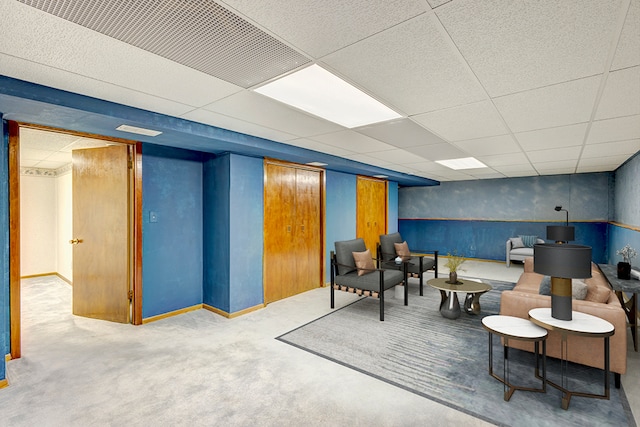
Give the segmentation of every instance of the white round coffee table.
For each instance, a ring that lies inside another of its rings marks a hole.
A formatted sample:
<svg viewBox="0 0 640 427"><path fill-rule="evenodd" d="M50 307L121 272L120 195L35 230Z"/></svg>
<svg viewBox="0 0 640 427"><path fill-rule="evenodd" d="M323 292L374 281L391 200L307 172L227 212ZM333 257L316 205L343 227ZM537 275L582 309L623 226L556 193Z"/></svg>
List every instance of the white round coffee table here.
<svg viewBox="0 0 640 427"><path fill-rule="evenodd" d="M534 324L529 320L517 317L500 315L493 315L482 318L483 327L489 332L489 374L504 384L504 400L508 402L515 390L519 390L537 392L546 392L546 346L547 330ZM535 348L535 377L541 379L542 383L540 388L536 388L517 386L510 383L509 376L509 368L508 343L510 339L534 342ZM503 375L501 378L493 372L493 334L500 336L504 339L503 350ZM542 361L542 378L539 374L539 359L541 355ZM539 345L542 341L542 353L540 356Z"/></svg>

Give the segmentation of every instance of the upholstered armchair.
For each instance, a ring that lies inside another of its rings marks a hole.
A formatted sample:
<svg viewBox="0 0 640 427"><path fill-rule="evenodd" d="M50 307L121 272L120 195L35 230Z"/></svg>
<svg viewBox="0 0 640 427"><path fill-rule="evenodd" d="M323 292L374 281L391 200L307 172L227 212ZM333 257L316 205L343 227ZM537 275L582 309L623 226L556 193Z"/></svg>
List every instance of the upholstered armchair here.
<svg viewBox="0 0 640 427"><path fill-rule="evenodd" d="M335 252L331 251L331 308L335 308L335 290L340 290L357 293L358 295L375 297L379 298L380 314L380 321L384 321L384 291L402 283L404 279L402 271L396 270L387 270L376 268L374 260L361 237L353 240L335 242ZM408 304L408 298L406 292L404 304Z"/></svg>
<svg viewBox="0 0 640 427"><path fill-rule="evenodd" d="M377 248L377 257L379 267L385 269L402 269L402 265L397 265L387 262L394 259L398 256L407 257L411 257L408 266L408 273L417 275L419 279L419 290L421 297L423 294L423 275L425 271L434 270L434 277L438 277L438 250L420 251L422 252L433 253L433 257L429 256L419 255L412 254L409 250L408 246L402 238L401 234L397 232L380 236L380 242Z"/></svg>

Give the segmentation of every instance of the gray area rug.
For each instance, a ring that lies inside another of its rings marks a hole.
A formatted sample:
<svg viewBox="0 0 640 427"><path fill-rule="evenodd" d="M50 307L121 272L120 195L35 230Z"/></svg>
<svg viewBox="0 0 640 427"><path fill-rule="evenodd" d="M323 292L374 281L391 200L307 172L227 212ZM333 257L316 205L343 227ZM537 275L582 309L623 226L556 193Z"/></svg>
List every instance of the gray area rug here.
<svg viewBox="0 0 640 427"><path fill-rule="evenodd" d="M481 325L482 316L498 314L501 291L514 287L512 283L484 280L494 288L481 297L482 314L476 316L463 313L458 320L445 319L438 312L440 293L426 284L424 297L417 296L417 286L410 285L409 306L404 306L401 300L392 298L393 291L387 292L385 302L385 322L378 321L378 299L363 298L277 338L281 341L412 392L498 425L511 426L575 426L636 426L623 389L615 389L611 375L611 400L572 397L569 410L561 409L561 391L549 386L546 393L516 391L508 402L503 401L503 385L488 374L488 333ZM539 388L539 381L534 378L534 354L512 349L509 354L511 383ZM603 371L569 363L569 389L601 394L603 390ZM560 365L556 359L547 358L547 376L552 381L560 383ZM494 372L502 375L502 347L498 338L494 337Z"/></svg>

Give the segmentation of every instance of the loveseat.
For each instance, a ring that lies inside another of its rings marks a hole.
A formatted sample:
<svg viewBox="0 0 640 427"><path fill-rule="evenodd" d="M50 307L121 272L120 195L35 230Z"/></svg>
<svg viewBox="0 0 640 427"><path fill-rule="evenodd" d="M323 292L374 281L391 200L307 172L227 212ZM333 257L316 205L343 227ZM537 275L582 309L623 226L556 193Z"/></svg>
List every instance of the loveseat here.
<svg viewBox="0 0 640 427"><path fill-rule="evenodd" d="M609 284L596 265L592 263L592 278L583 279L587 286L587 292L584 300L573 299L572 304L573 310L593 315L609 321L615 327L615 333L610 338L610 370L615 373L615 384L618 388L620 384L620 374L626 373L627 347L627 319L618 299ZM528 313L532 308L551 307L551 296L538 293L545 276L534 272L534 260L532 256L524 260L524 271L512 291L504 291L501 296L500 314L528 319ZM597 368L604 369L604 359L603 340L573 335L568 335L567 342L567 355L569 361ZM547 355L556 358L561 358L561 337L559 332L550 330L547 340ZM522 341L512 340L508 346L533 352L533 344Z"/></svg>
<svg viewBox="0 0 640 427"><path fill-rule="evenodd" d="M510 238L506 242L506 266L509 267L512 261L524 261L525 259L534 255L533 248L533 244L543 244L546 242L542 239L536 237L538 236L519 236Z"/></svg>

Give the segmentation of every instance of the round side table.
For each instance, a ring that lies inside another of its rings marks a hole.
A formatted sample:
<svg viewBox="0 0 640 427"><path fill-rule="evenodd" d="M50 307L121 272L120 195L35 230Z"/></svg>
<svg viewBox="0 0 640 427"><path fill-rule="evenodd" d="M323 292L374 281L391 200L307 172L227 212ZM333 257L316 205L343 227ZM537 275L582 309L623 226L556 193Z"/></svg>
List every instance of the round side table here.
<svg viewBox="0 0 640 427"><path fill-rule="evenodd" d="M531 321L517 317L500 315L493 315L482 318L483 327L489 332L489 374L498 380L503 383L504 400L509 401L515 390L529 391L534 392L546 392L546 346L547 330L534 324ZM525 341L533 341L535 346L535 377L541 379L542 383L540 388L535 388L519 386L511 384L509 377L509 368L508 343L510 339ZM503 376L501 377L493 372L493 335L498 335L504 339L503 348ZM539 374L539 369L540 357L542 360L542 378ZM542 352L540 355L539 346L542 341Z"/></svg>

